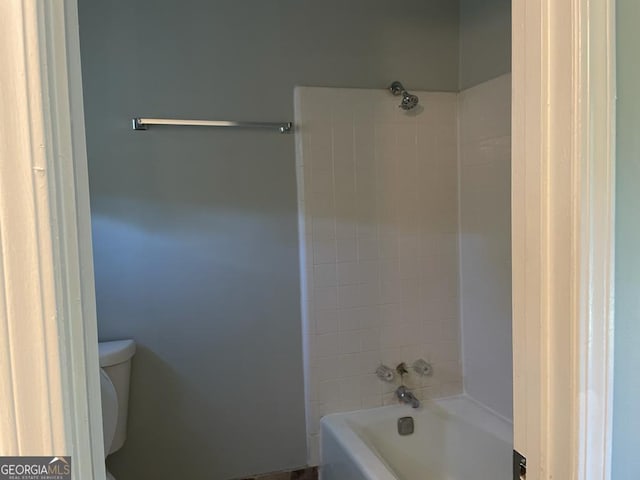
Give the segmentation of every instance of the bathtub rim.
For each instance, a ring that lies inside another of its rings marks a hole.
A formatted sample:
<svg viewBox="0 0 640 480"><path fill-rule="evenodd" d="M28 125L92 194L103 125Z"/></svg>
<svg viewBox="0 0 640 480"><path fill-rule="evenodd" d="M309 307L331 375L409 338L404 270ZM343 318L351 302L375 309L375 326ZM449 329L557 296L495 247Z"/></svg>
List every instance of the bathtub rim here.
<svg viewBox="0 0 640 480"><path fill-rule="evenodd" d="M392 469L376 452L354 429L348 420L355 415L371 413L373 411L385 412L394 411L401 411L405 413L409 413L414 410L405 405L395 404L380 407L343 412L326 415L320 420L322 436L327 428L337 442L342 446L345 453L361 470L366 476L380 480L398 480ZM503 441L509 445L513 445L513 423L497 414L474 399L465 394L428 400L438 407L444 409L447 413L457 416ZM421 407L420 411L429 407ZM322 451L320 465L322 466Z"/></svg>
<svg viewBox="0 0 640 480"><path fill-rule="evenodd" d="M322 418L320 422L321 426L321 435L324 435L325 428L331 433L334 438L343 448L344 453L355 463L368 478L374 478L377 480L397 480L397 477L376 453L356 432L351 425L348 424L347 418L357 412L365 412L375 409L364 409L355 411L337 413L328 415ZM323 459L322 445L325 439L321 439L320 466L322 469ZM384 409L387 410L398 406L394 405L392 406L378 407L374 410Z"/></svg>

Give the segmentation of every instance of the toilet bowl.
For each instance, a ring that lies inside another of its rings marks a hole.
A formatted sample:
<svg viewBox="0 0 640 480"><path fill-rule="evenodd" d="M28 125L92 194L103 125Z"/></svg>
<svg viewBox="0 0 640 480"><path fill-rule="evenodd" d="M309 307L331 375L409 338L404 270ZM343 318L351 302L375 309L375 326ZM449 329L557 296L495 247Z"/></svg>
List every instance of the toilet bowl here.
<svg viewBox="0 0 640 480"><path fill-rule="evenodd" d="M100 376L103 423L103 431L105 458L121 448L126 438L131 359L135 353L135 344L133 340L118 340L120 341L99 342L99 354ZM115 480L112 474L107 469L107 480Z"/></svg>

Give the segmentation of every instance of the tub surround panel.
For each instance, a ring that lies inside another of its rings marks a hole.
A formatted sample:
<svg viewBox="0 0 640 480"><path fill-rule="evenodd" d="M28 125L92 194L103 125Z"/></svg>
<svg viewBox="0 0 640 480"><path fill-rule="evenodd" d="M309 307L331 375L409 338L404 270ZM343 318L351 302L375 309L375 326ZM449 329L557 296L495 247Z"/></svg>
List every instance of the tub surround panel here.
<svg viewBox="0 0 640 480"><path fill-rule="evenodd" d="M511 135L510 130L511 114L510 93L511 75L507 74L463 91L459 94L460 189L460 237L461 307L465 390L468 395L507 419L512 419L511 259Z"/></svg>
<svg viewBox="0 0 640 480"><path fill-rule="evenodd" d="M462 390L461 378L458 303L457 103L456 93L411 92L420 96L421 108L407 113L398 108L399 99L385 90L296 88L296 116L298 148L297 172L300 225L303 322L306 368L307 423L311 464L317 463L319 420L325 414L396 403L392 392L399 384L385 384L373 374L381 362L392 366L422 358L434 364L434 377L421 378L412 373L406 381L420 398L457 394Z"/></svg>

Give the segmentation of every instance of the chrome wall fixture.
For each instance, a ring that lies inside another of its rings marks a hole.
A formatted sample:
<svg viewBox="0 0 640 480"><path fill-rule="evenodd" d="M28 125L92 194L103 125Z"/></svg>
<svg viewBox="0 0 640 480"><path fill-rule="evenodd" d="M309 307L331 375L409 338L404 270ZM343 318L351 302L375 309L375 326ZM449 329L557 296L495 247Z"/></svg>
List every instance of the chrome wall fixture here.
<svg viewBox="0 0 640 480"><path fill-rule="evenodd" d="M406 111L411 110L417 106L419 102L418 96L409 93L399 81L394 81L389 87L390 92L395 96L402 96L401 103L398 107Z"/></svg>
<svg viewBox="0 0 640 480"><path fill-rule="evenodd" d="M231 127L253 129L276 129L283 134L293 132L293 124L290 122L281 123L261 122L218 121L208 120L173 119L155 118L137 117L132 120L132 125L134 130L147 130L149 126L155 125L174 126L190 126L213 127Z"/></svg>

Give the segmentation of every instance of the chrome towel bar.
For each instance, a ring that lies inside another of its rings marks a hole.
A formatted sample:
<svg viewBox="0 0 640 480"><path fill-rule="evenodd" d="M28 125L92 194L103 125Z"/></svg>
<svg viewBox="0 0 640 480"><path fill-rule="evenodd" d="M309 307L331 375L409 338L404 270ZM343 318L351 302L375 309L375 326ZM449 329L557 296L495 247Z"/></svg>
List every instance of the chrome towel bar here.
<svg viewBox="0 0 640 480"><path fill-rule="evenodd" d="M281 133L290 133L293 129L293 125L291 122L281 123L259 122L218 121L206 120L180 119L171 119L153 118L137 117L132 120L133 130L147 130L149 126L154 125L177 126L193 126L216 127L231 127L257 129L276 129Z"/></svg>

